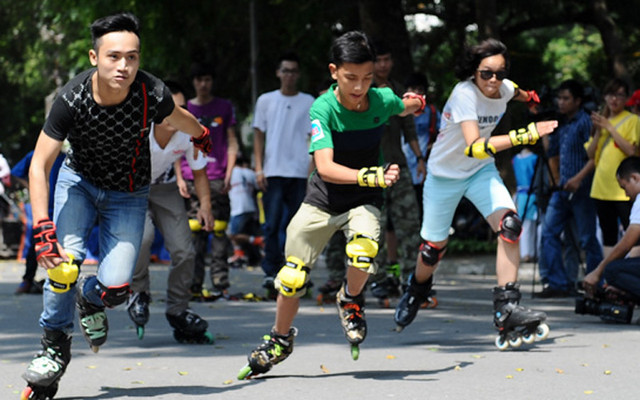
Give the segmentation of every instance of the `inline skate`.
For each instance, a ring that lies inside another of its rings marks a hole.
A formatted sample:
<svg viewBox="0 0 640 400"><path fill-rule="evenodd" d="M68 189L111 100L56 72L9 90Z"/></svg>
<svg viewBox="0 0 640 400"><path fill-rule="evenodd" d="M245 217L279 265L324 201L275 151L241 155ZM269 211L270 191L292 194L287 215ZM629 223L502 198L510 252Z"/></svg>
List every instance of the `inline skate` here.
<svg viewBox="0 0 640 400"><path fill-rule="evenodd" d="M359 345L366 337L367 331L367 327L364 310L365 302L363 292L356 296L348 296L345 291L346 282L344 283L336 296L336 303L340 320L345 336L351 347L351 355L354 361L359 358Z"/></svg>
<svg viewBox="0 0 640 400"><path fill-rule="evenodd" d="M396 308L394 316L394 320L397 325L396 331L400 332L414 320L419 309L422 308L425 303L437 305L437 301L433 295L432 287L433 283L433 276L430 276L426 282L422 283L417 282L414 274L411 274L409 278L409 284Z"/></svg>
<svg viewBox="0 0 640 400"><path fill-rule="evenodd" d="M377 298L379 306L382 308L390 308L391 305L390 298L395 298L400 296L402 292L401 289L402 287L400 279L401 273L400 265L396 263L394 264L388 264L385 269L386 271L384 278L377 280L371 283L371 294Z"/></svg>
<svg viewBox="0 0 640 400"><path fill-rule="evenodd" d="M494 313L494 322L495 326L498 331L498 336L495 341L496 346L500 351L505 350L509 347L515 348L520 347L522 343L531 344L536 340L540 341L546 339L549 333L549 328L545 321L547 317L546 313L539 311L533 311L520 305L521 294L519 290L519 284L513 282L509 282L503 287L494 287L493 291Z"/></svg>
<svg viewBox="0 0 640 400"><path fill-rule="evenodd" d="M45 329L41 340L42 350L37 353L22 376L27 382L27 386L21 393L21 400L40 400L53 399L58 389L58 384L70 361L71 357L71 337L64 332Z"/></svg>
<svg viewBox="0 0 640 400"><path fill-rule="evenodd" d="M150 315L149 310L149 304L151 300L149 292L138 292L140 293L135 293L128 299L127 310L130 318L135 325L138 338L142 340L144 336L145 325L147 324Z"/></svg>
<svg viewBox="0 0 640 400"><path fill-rule="evenodd" d="M298 332L297 328L291 327L287 335L283 335L277 334L273 328L269 335L263 335L263 342L250 353L248 357L248 363L239 371L238 380L249 379L254 376L268 372L273 366L283 361L292 353L294 345L294 339Z"/></svg>
<svg viewBox="0 0 640 400"><path fill-rule="evenodd" d="M194 344L214 344L214 338L212 334L207 331L208 327L208 323L195 313L188 309L177 315L165 314L169 323L174 330L173 336L179 343Z"/></svg>
<svg viewBox="0 0 640 400"><path fill-rule="evenodd" d="M95 353L99 352L99 347L105 343L107 339L108 329L108 320L105 311L105 306L98 306L91 303L84 297L83 290L86 281L88 277L84 277L78 282L76 294L76 307L78 311L80 325L83 335L90 346L91 350Z"/></svg>
<svg viewBox="0 0 640 400"><path fill-rule="evenodd" d="M317 304L321 305L335 301L335 297L340 288L342 284L342 280L338 280L328 279L323 285L318 288L319 293L316 298Z"/></svg>

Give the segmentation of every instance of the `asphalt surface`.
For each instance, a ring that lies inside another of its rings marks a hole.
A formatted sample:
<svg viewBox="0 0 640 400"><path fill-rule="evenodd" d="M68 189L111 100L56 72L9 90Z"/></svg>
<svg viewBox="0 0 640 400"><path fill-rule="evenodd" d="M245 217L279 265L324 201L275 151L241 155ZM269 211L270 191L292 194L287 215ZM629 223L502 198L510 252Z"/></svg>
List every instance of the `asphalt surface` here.
<svg viewBox="0 0 640 400"><path fill-rule="evenodd" d="M215 345L185 345L176 343L164 315L164 295L168 266L153 265L151 318L143 340L139 340L124 308L109 310L109 339L97 354L92 353L79 331L74 334L72 361L60 383L57 399L302 399L628 399L639 395L638 362L640 351L640 326L603 323L598 317L574 314L574 299L531 300L532 264L523 265L520 276L524 305L548 312L551 331L548 340L501 352L493 346L496 333L492 324L491 289L495 283L493 257L446 258L436 276L438 308L420 311L415 321L401 333L394 332L393 309L380 309L373 298L368 298L367 318L369 332L358 361L353 361L333 304L318 306L314 299L303 299L295 325L299 330L293 354L265 375L248 381L237 381L236 375L246 362L247 353L258 344L273 324L275 302L219 301L209 303L193 303L192 308L209 322L211 331L216 337ZM17 399L25 384L20 376L39 347L41 330L37 322L42 307L39 295L13 295L23 272L23 265L13 261L1 261L0 269L0 399ZM260 269L231 270L232 291L262 293ZM311 274L316 287L325 282L326 270L320 265ZM91 272L96 267L87 266L83 272Z"/></svg>

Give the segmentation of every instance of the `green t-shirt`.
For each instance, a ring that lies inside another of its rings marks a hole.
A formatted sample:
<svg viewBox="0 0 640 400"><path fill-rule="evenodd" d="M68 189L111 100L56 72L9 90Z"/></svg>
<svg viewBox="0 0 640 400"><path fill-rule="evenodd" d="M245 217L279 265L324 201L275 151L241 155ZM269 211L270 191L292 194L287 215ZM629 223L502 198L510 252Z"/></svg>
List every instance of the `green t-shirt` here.
<svg viewBox="0 0 640 400"><path fill-rule="evenodd" d="M380 144L384 126L390 116L398 114L405 110L402 101L390 88L370 88L367 94L369 101L369 108L363 112L349 111L337 101L334 92L335 84L314 102L310 110L310 116L312 123L310 153L326 148L332 148L334 152L334 162L355 169L380 165ZM380 207L382 202L382 189L361 187L356 184L346 185L327 183L315 172L312 176L308 186L305 202L332 213L341 213L364 204L373 204Z"/></svg>

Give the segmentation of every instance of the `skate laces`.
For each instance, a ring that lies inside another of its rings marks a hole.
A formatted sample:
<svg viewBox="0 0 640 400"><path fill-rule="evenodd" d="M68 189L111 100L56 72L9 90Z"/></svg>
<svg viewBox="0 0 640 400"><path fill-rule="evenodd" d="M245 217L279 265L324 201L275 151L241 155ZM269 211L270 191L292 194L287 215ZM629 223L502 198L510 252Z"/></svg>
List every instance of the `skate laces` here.
<svg viewBox="0 0 640 400"><path fill-rule="evenodd" d="M105 323L106 317L106 313L103 311L99 311L95 313L85 316L80 319L81 324L86 335L92 340L101 338L106 335L106 327Z"/></svg>
<svg viewBox="0 0 640 400"><path fill-rule="evenodd" d="M350 302L349 303L345 303L342 307L345 312L347 313L346 318L346 319L351 320L349 321L356 319L354 318L362 319L363 317L362 309L360 305L356 303L352 303Z"/></svg>

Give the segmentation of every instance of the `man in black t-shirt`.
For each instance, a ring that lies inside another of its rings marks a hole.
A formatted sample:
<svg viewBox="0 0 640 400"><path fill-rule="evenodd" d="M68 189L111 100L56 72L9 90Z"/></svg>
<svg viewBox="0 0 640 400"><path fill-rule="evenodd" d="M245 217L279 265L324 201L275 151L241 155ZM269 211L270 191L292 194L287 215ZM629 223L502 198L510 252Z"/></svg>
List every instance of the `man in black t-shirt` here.
<svg viewBox="0 0 640 400"><path fill-rule="evenodd" d="M91 26L93 47L88 54L93 68L76 76L61 91L54 103L36 144L29 175L31 201L33 209L34 237L38 262L49 274L43 293L44 309L39 321L44 330L42 342L43 350L33 360L23 375L29 385L24 393L28 399L31 393L53 397L60 379L70 360L71 332L73 328L74 304L78 307L81 329L94 352L106 341L108 326L104 309L122 304L130 294L129 283L135 264L143 230L150 179L149 125L165 120L178 129L191 135L195 145L206 154L210 149L208 131L187 111L175 106L170 93L162 81L139 69L140 57L139 23L133 15L125 13L97 19ZM77 268L84 260L89 233L95 222L99 224L100 261L97 276L84 276L76 286ZM66 162L61 168L56 186L53 222L48 212L48 177L52 164L66 138L71 144Z"/></svg>

